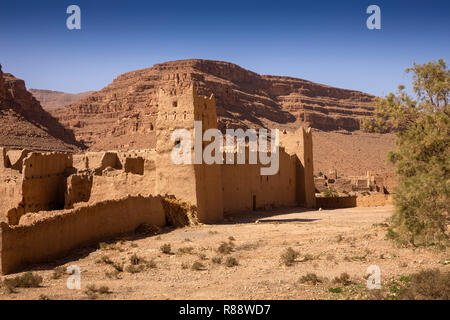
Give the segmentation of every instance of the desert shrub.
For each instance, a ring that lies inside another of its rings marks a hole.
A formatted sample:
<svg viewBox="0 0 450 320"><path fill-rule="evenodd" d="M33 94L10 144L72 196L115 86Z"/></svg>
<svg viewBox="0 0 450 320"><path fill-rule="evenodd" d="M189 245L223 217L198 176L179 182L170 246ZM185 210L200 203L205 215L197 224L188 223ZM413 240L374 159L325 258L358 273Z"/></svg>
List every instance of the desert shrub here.
<svg viewBox="0 0 450 320"><path fill-rule="evenodd" d="M285 249L280 258L282 264L287 265L285 266L290 266L294 264L296 260L299 255L299 253L290 247L286 249Z"/></svg>
<svg viewBox="0 0 450 320"><path fill-rule="evenodd" d="M332 287L328 288L328 291L332 293L340 293L342 292L342 288L340 287Z"/></svg>
<svg viewBox="0 0 450 320"><path fill-rule="evenodd" d="M222 262L222 258L221 256L217 256L212 258L212 262L216 264L221 264Z"/></svg>
<svg viewBox="0 0 450 320"><path fill-rule="evenodd" d="M203 270L205 269L205 267L201 262L197 261L196 262L195 261L191 267L192 270L198 270L196 271Z"/></svg>
<svg viewBox="0 0 450 320"><path fill-rule="evenodd" d="M122 277L120 276L120 272L115 269L113 271L109 272L105 272L105 276L110 279L121 279Z"/></svg>
<svg viewBox="0 0 450 320"><path fill-rule="evenodd" d="M232 242L222 242L219 246L217 250L219 253L224 254L229 254L233 251L234 245Z"/></svg>
<svg viewBox="0 0 450 320"><path fill-rule="evenodd" d="M302 276L299 280L300 283L310 284L311 285L315 285L323 281L314 273L307 273L306 275Z"/></svg>
<svg viewBox="0 0 450 320"><path fill-rule="evenodd" d="M143 265L137 265L132 264L128 265L125 269L126 272L134 274L134 273L138 273L142 271L143 271L144 267Z"/></svg>
<svg viewBox="0 0 450 320"><path fill-rule="evenodd" d="M97 263L112 264L113 264L113 261L108 257L110 256L104 255L96 261Z"/></svg>
<svg viewBox="0 0 450 320"><path fill-rule="evenodd" d="M171 225L175 227L181 227L198 224L197 211L196 207L186 202L181 201L174 198L165 197L162 201L163 208L168 222Z"/></svg>
<svg viewBox="0 0 450 320"><path fill-rule="evenodd" d="M448 300L450 297L450 272L442 272L437 269L427 269L429 270L424 270L406 277L402 277L400 280L403 284L396 293L396 299L419 300Z"/></svg>
<svg viewBox="0 0 450 320"><path fill-rule="evenodd" d="M432 245L447 246L449 242L448 229L450 206L450 135L450 120L449 91L450 73L444 61L440 58L438 62L429 62L425 64L414 64L413 68L408 68L406 72L412 72L415 97L411 97L404 91L405 86L400 86L397 94L392 93L385 97L376 99L375 117L371 119L364 119L363 126L365 130L381 132L391 130L396 133L396 149L388 154L389 161L395 165L395 171L398 185L394 191L393 200L396 209L391 219L391 226L388 230L388 237L404 245Z"/></svg>
<svg viewBox="0 0 450 320"><path fill-rule="evenodd" d="M345 272L343 272L339 277L335 277L333 280L333 283L338 284L345 286L352 284L349 274Z"/></svg>
<svg viewBox="0 0 450 320"><path fill-rule="evenodd" d="M119 263L115 262L113 264L112 262L112 267L118 272L123 272L123 263Z"/></svg>
<svg viewBox="0 0 450 320"><path fill-rule="evenodd" d="M245 243L241 245L240 244L237 248L236 246L236 250L254 250L260 247L260 244L258 243Z"/></svg>
<svg viewBox="0 0 450 320"><path fill-rule="evenodd" d="M171 254L171 245L169 243L165 243L167 244L163 244L160 248L160 251L165 254Z"/></svg>
<svg viewBox="0 0 450 320"><path fill-rule="evenodd" d="M157 268L157 266L156 262L152 259L146 263L146 266L151 269L153 269Z"/></svg>
<svg viewBox="0 0 450 320"><path fill-rule="evenodd" d="M129 259L131 264L134 265L138 265L146 261L144 260L146 259L144 259L140 257L135 254L133 254Z"/></svg>
<svg viewBox="0 0 450 320"><path fill-rule="evenodd" d="M104 250L120 250L120 246L121 242L120 241L116 243L112 243L100 242L98 246L99 246L99 249Z"/></svg>
<svg viewBox="0 0 450 320"><path fill-rule="evenodd" d="M61 276L65 274L66 272L64 271L66 271L65 267L61 266L56 267L53 271L52 278L52 279L56 279L54 280L61 278Z"/></svg>
<svg viewBox="0 0 450 320"><path fill-rule="evenodd" d="M85 291L85 293L88 297L90 299L95 299L99 296L96 294L107 294L111 293L111 292L107 286L103 286L97 287L94 285L89 285Z"/></svg>
<svg viewBox="0 0 450 320"><path fill-rule="evenodd" d="M227 257L225 261L225 265L228 267L232 267L240 265L239 264L237 259L233 257Z"/></svg>
<svg viewBox="0 0 450 320"><path fill-rule="evenodd" d="M176 250L178 251L176 252L178 255L191 254L192 254L194 250L195 249L191 246L187 247L182 247Z"/></svg>
<svg viewBox="0 0 450 320"><path fill-rule="evenodd" d="M138 256L134 254L129 258L130 264L124 270L130 273L137 273L149 268L153 269L157 267L155 262L153 259L149 261L143 258Z"/></svg>
<svg viewBox="0 0 450 320"><path fill-rule="evenodd" d="M199 253L197 256L202 260L207 260L208 259L206 254L204 253Z"/></svg>
<svg viewBox="0 0 450 320"><path fill-rule="evenodd" d="M332 187L328 187L325 191L322 192L323 196L328 198L329 197L339 197L339 195L337 191Z"/></svg>
<svg viewBox="0 0 450 320"><path fill-rule="evenodd" d="M44 279L40 276L31 272L27 272L21 276L17 276L13 278L8 278L3 280L3 285L7 288L11 289L12 293L13 292L15 288L34 288L39 287L43 280Z"/></svg>

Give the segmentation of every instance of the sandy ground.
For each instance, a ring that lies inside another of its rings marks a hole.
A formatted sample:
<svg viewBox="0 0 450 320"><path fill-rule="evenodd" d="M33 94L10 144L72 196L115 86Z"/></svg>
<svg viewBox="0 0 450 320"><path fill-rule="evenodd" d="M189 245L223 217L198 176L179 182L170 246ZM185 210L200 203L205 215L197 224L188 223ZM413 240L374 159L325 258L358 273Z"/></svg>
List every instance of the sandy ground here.
<svg viewBox="0 0 450 320"><path fill-rule="evenodd" d="M377 207L373 208L356 208L318 211L308 211L299 208L234 217L229 217L225 223L217 225L203 225L178 229L168 229L159 235L144 237L131 236L114 240L111 248L85 248L60 261L51 264L34 266L30 269L44 278L40 288L18 288L16 293L1 293L0 299L88 299L86 292L88 286L107 286L110 292L106 294L97 294L97 299L349 299L363 299L368 297L364 276L369 265L377 265L381 270L382 285L394 278L428 268L449 269L444 263L448 258L448 252L429 251L425 249L399 248L385 239L386 229L385 224L394 207ZM138 273L120 272L117 279L109 279L105 273L114 271L113 265L98 261L104 256L115 262L124 262L126 268L133 253L149 261L154 258L156 268L147 267ZM66 284L68 275L53 279L54 268L58 266L77 265L81 271L81 290L68 290ZM349 273L353 284L342 288L340 293L329 292L329 287L339 287L331 280L345 272ZM286 266L280 263L280 256L288 246L301 253L292 266ZM212 258L219 256L217 249L222 241L234 243L234 251L224 256L221 264L213 263ZM322 281L315 285L302 283L298 280L308 273L315 273ZM224 260L230 256L235 257L239 264L233 267L224 266ZM159 247L170 243L173 254L163 254ZM204 266L203 270L194 270L190 267L197 260ZM194 247L191 253L180 254L177 250L186 247ZM2 276L2 279L14 277L21 274Z"/></svg>

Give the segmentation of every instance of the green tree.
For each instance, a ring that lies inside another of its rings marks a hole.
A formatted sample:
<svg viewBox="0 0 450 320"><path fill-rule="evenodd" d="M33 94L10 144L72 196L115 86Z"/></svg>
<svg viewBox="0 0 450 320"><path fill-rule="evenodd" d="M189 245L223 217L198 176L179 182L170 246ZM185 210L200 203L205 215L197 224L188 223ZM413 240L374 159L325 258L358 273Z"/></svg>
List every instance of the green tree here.
<svg viewBox="0 0 450 320"><path fill-rule="evenodd" d="M391 219L391 227L388 232L389 236L403 244L422 245L431 245L435 244L447 246L449 242L450 177L450 122L449 118L450 110L449 103L450 74L444 61L440 59L436 62L429 62L425 64L416 64L405 71L412 74L414 98L405 93L404 86L400 86L397 94L390 93L386 98L376 98L374 118L364 119L363 126L364 130L382 132L391 131L396 133L396 150L388 152L388 160L395 164L398 186L395 191L393 198L396 209Z"/></svg>

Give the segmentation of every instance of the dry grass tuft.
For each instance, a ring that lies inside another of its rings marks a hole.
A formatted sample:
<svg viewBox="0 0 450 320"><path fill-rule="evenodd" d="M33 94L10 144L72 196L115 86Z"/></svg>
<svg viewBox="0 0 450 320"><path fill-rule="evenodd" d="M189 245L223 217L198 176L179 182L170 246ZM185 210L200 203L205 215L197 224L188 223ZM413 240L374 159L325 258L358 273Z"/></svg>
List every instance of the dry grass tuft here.
<svg viewBox="0 0 450 320"><path fill-rule="evenodd" d="M111 293L111 292L107 286L103 286L97 287L94 285L89 285L85 291L85 293L89 299L95 299L99 296L96 294L107 294Z"/></svg>
<svg viewBox="0 0 450 320"><path fill-rule="evenodd" d="M295 262L297 258L299 255L299 253L290 247L286 249L285 250L281 255L280 259L282 264L286 265L287 266L292 266Z"/></svg>
<svg viewBox="0 0 450 320"><path fill-rule="evenodd" d="M13 278L8 278L4 279L2 285L6 290L9 294L15 292L14 288L35 288L40 287L41 284L43 280L44 279L40 276L31 272L27 272L21 276L17 276Z"/></svg>
<svg viewBox="0 0 450 320"><path fill-rule="evenodd" d="M233 252L234 246L235 245L231 242L222 242L219 246L217 250L217 252L218 252L225 255L230 253Z"/></svg>
<svg viewBox="0 0 450 320"><path fill-rule="evenodd" d="M238 260L236 258L232 257L227 257L227 259L225 261L225 265L228 267L234 267L239 265Z"/></svg>
<svg viewBox="0 0 450 320"><path fill-rule="evenodd" d="M167 244L163 244L160 248L160 251L165 254L169 254L173 253L171 251L171 245L169 243L165 243Z"/></svg>
<svg viewBox="0 0 450 320"><path fill-rule="evenodd" d="M333 279L333 283L335 284L339 284L344 286L348 286L348 285L352 284L352 282L348 273L344 272L338 277L336 277Z"/></svg>
<svg viewBox="0 0 450 320"><path fill-rule="evenodd" d="M194 248L191 246L187 247L182 247L178 249L177 248L176 254L178 255L193 254Z"/></svg>
<svg viewBox="0 0 450 320"><path fill-rule="evenodd" d="M222 262L222 258L221 256L217 256L212 258L212 262L216 264L221 264Z"/></svg>
<svg viewBox="0 0 450 320"><path fill-rule="evenodd" d="M53 270L52 279L56 279L54 280L61 278L66 272L66 268L62 266L59 266L57 267Z"/></svg>
<svg viewBox="0 0 450 320"><path fill-rule="evenodd" d="M306 275L302 276L299 280L299 282L303 284L316 285L319 283L323 282L322 281L315 273L307 273Z"/></svg>
<svg viewBox="0 0 450 320"><path fill-rule="evenodd" d="M192 271L193 270L199 271L204 270L206 269L204 265L201 262L197 261L196 262L195 261L191 267Z"/></svg>

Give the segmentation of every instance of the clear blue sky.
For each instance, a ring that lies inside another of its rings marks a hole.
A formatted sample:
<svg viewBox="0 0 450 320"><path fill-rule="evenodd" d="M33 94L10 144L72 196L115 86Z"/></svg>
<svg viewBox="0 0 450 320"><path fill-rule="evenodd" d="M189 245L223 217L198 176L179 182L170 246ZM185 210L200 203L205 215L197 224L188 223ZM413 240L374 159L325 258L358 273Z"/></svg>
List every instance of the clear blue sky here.
<svg viewBox="0 0 450 320"><path fill-rule="evenodd" d="M414 62L421 63L442 57L450 64L450 1L417 1L413 0L387 1L326 1L322 0L306 1L259 0L195 1L105 1L101 0L13 1L1 0L0 5L0 61L4 71L12 73L26 81L28 88L50 89L74 93L89 90L100 90L121 73L151 66L156 63L177 59L198 58L229 61L261 74L287 75L339 87L359 90L379 95L395 90L398 84L410 82L403 70ZM66 7L74 3L81 7L82 29L71 31L66 28ZM366 7L375 3L381 7L381 30L367 30L366 25Z"/></svg>

